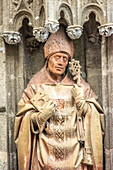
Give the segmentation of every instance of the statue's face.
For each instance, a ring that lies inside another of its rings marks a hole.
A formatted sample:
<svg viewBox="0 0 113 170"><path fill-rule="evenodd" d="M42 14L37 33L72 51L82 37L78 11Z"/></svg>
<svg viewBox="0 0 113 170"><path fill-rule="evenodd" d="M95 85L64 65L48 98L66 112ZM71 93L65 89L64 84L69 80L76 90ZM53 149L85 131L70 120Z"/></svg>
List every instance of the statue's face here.
<svg viewBox="0 0 113 170"><path fill-rule="evenodd" d="M63 75L63 74L65 71L68 64L69 56L63 53L55 53L57 54L53 54L49 59L48 64L48 68L51 73L56 76Z"/></svg>

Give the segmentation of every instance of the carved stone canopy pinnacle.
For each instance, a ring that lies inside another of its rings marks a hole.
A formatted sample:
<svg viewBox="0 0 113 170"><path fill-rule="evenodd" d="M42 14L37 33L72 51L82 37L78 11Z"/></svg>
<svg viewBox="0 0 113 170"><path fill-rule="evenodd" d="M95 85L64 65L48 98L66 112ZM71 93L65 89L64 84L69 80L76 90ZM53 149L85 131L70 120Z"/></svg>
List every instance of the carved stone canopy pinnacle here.
<svg viewBox="0 0 113 170"><path fill-rule="evenodd" d="M11 44L16 44L20 42L21 40L21 36L19 32L9 31L4 31L2 34L4 38L6 43Z"/></svg>
<svg viewBox="0 0 113 170"><path fill-rule="evenodd" d="M42 27L37 27L39 28L34 28L33 33L33 34L38 41L41 42L45 42L47 39L49 35L49 33L47 29L48 28Z"/></svg>
<svg viewBox="0 0 113 170"><path fill-rule="evenodd" d="M113 23L108 23L110 24L105 24L98 27L99 31L99 34L106 37L112 36L110 35L113 34Z"/></svg>
<svg viewBox="0 0 113 170"><path fill-rule="evenodd" d="M68 31L66 31L68 35L72 40L80 38L81 34L82 36L83 27L79 25L70 25L72 26L68 26L66 30Z"/></svg>
<svg viewBox="0 0 113 170"><path fill-rule="evenodd" d="M50 33L54 33L58 31L59 29L59 22L56 20L52 21L47 21L45 22L45 26L48 30Z"/></svg>

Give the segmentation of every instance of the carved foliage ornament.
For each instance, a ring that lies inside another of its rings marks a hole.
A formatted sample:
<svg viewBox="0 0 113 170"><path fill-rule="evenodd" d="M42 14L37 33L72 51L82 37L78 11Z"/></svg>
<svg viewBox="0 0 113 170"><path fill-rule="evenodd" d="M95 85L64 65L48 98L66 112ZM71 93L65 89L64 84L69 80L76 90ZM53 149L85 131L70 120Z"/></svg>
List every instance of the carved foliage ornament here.
<svg viewBox="0 0 113 170"><path fill-rule="evenodd" d="M15 32L11 31L13 32L9 31L11 32L7 31L5 31L3 32L3 36L4 38L6 43L11 44L16 44L20 42L21 40L21 36L19 32Z"/></svg>
<svg viewBox="0 0 113 170"><path fill-rule="evenodd" d="M68 26L67 29L67 33L68 35L72 40L77 39L82 35L83 27L79 25L70 25L72 26Z"/></svg>
<svg viewBox="0 0 113 170"><path fill-rule="evenodd" d="M49 24L51 23L47 23L46 22L45 27L41 27L35 28L34 29L33 33L36 39L40 42L44 42L48 39L49 33L50 31L50 33L54 33L58 31L59 27L59 22L57 26L56 27L53 23ZM68 35L72 40L77 39L82 35L83 27L79 25L71 25L73 26L68 26L67 29L67 33Z"/></svg>
<svg viewBox="0 0 113 170"><path fill-rule="evenodd" d="M58 31L59 29L59 22L54 20L55 21L47 21L45 22L45 26L50 33L54 33Z"/></svg>
<svg viewBox="0 0 113 170"><path fill-rule="evenodd" d="M112 33L113 35L113 23L108 23L110 24L105 24L98 27L99 29L100 36L101 35L107 37L111 36Z"/></svg>
<svg viewBox="0 0 113 170"><path fill-rule="evenodd" d="M34 28L33 33L36 39L40 42L45 42L47 39L49 35L49 34L48 30L44 27L37 27L39 28Z"/></svg>

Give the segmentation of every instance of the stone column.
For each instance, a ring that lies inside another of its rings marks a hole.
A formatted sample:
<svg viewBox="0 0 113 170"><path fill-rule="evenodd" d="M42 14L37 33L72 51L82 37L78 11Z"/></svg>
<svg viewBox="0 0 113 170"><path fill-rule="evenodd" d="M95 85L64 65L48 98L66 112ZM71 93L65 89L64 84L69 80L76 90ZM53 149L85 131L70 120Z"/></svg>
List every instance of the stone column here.
<svg viewBox="0 0 113 170"><path fill-rule="evenodd" d="M6 70L5 53L5 49L4 42L2 37L0 37L0 170L7 170L8 168L8 156L7 143L8 139L7 132L7 115L6 110L7 105L6 102L7 104L6 97Z"/></svg>
<svg viewBox="0 0 113 170"><path fill-rule="evenodd" d="M111 24L111 26L107 24L107 25L102 26L101 25L100 30L101 28L100 32L102 36L103 34L102 41L101 55L102 59L102 91L103 107L105 115L105 137L104 142L105 160L105 169L108 170L112 170L113 168L113 33L112 35L113 29ZM101 30L102 30L104 31L101 32Z"/></svg>
<svg viewBox="0 0 113 170"><path fill-rule="evenodd" d="M106 128L105 145L105 156L106 166L106 170L108 169L112 169L113 167L113 34L109 37L108 37L106 41L107 41L107 64L108 66L107 71L107 80L108 82L107 89L108 87L107 92L107 98L106 103L107 101L108 108L105 109L107 109L106 122Z"/></svg>
<svg viewBox="0 0 113 170"><path fill-rule="evenodd" d="M4 137L3 139L4 134L6 133L7 138L6 138L8 159L7 161L8 167L5 169L12 170L16 170L17 168L16 149L14 142L14 121L15 115L17 112L17 104L19 100L21 95L24 88L24 84L23 73L24 75L23 66L23 47L22 43L18 44L16 43L19 43L21 39L19 35L19 33L13 32L5 32L4 31L3 36L5 40L5 51L6 55L5 59L6 67L4 71L5 74L6 72L6 79L4 84L5 84L5 89L6 95L5 93L6 99L7 97L6 104L6 113L7 117L6 122L3 122L2 117L0 126L3 123L2 127L5 127L6 124L6 128L7 129L3 130L2 140L5 141ZM1 97L2 96L4 95L3 89L2 91ZM2 83L2 90L4 87L4 86ZM4 103L3 99L2 102L3 103ZM1 167L0 170L2 170ZM1 142L0 145L1 147ZM0 157L1 159L1 155Z"/></svg>

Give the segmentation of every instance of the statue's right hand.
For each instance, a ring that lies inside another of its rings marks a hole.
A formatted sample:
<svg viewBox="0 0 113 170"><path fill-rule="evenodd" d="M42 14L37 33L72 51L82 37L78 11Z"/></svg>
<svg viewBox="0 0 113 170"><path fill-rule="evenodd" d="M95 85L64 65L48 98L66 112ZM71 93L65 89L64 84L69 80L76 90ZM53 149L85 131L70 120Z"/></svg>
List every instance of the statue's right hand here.
<svg viewBox="0 0 113 170"><path fill-rule="evenodd" d="M57 106L56 102L55 102L51 100L49 100L45 105L42 111L43 113L44 114L50 116L52 116L55 112L57 110Z"/></svg>
<svg viewBox="0 0 113 170"><path fill-rule="evenodd" d="M34 112L31 116L31 121L33 121L36 125L36 120L38 116L39 112L37 113L38 112Z"/></svg>

